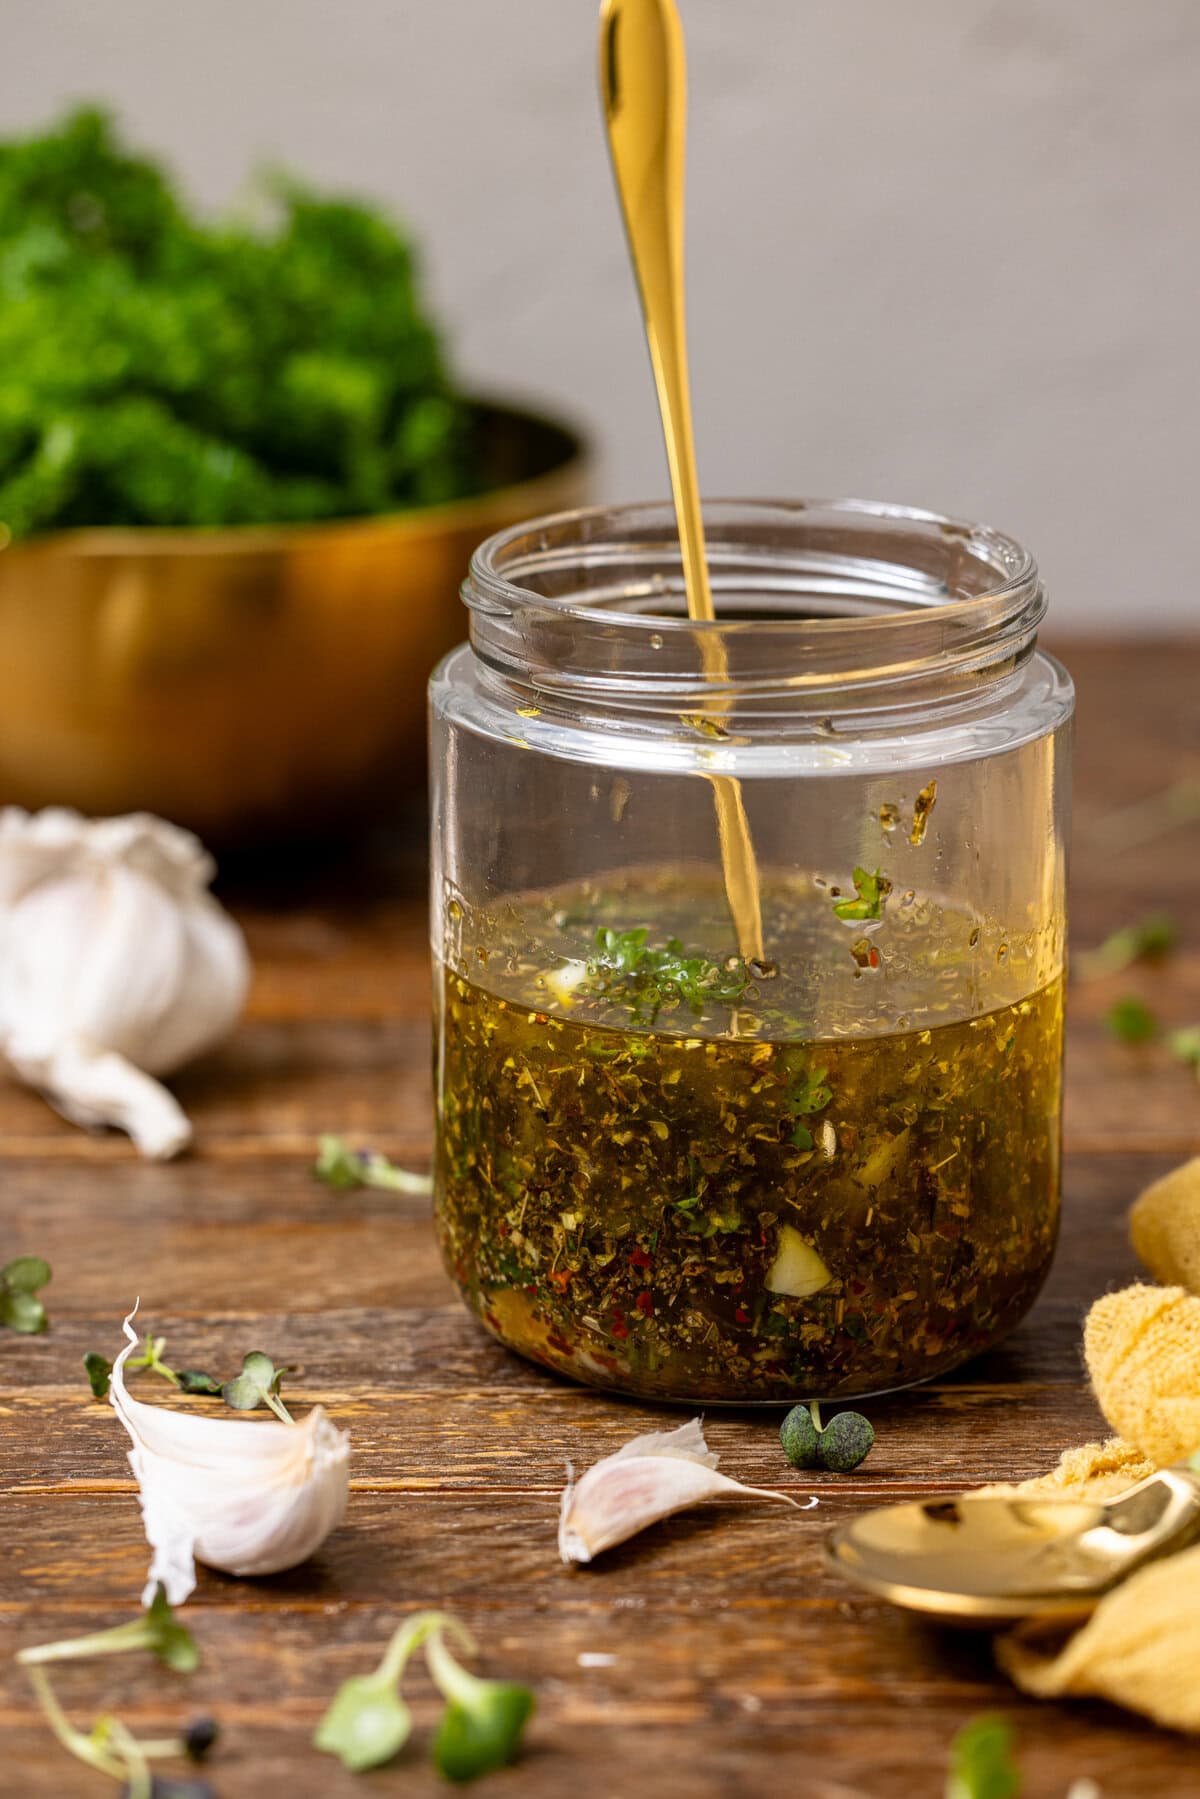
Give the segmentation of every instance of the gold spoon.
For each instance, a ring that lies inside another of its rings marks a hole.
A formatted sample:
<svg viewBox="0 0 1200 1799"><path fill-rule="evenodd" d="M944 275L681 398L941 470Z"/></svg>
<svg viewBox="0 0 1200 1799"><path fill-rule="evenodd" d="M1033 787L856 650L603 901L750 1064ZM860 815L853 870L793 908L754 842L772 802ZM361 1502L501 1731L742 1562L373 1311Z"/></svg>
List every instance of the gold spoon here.
<svg viewBox="0 0 1200 1799"><path fill-rule="evenodd" d="M836 1529L826 1543L830 1566L856 1584L896 1605L950 1622L984 1627L1022 1619L1065 1620L1086 1616L1100 1599L1138 1566L1175 1551L1200 1536L1200 1472L1176 1466L1147 1478L1114 1499L1100 1502L1025 1496L965 1495L875 1509Z"/></svg>
<svg viewBox="0 0 1200 1799"><path fill-rule="evenodd" d="M686 112L686 64L682 26L673 0L602 0L600 35L600 78L609 146L639 291L661 415L675 506L689 616L701 622L714 619L694 451L685 328L683 231ZM729 775L711 775L727 892L740 952L747 961L764 959L758 874L740 782ZM724 647L707 632L698 635L707 675L719 680L728 674Z"/></svg>

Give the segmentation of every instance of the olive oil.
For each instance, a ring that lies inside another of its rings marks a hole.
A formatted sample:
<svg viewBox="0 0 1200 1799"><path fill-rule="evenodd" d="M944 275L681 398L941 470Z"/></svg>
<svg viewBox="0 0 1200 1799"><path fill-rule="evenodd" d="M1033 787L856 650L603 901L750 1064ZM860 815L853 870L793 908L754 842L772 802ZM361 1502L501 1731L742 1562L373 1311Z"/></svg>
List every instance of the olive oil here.
<svg viewBox="0 0 1200 1799"><path fill-rule="evenodd" d="M770 940L761 963L690 953L683 936L660 940L658 913L679 914L679 891L667 882L659 889L550 897L515 910L498 930L457 930L440 967L436 1211L445 1260L475 1314L510 1347L574 1378L650 1396L738 1402L842 1397L902 1386L945 1371L1000 1340L1029 1308L1050 1264L1058 1228L1062 982L1056 975L1021 993L1019 957L973 920L911 905L880 965L864 971L849 951L854 925L839 922L819 882L772 895ZM717 941L715 916L693 897L696 941ZM642 923L591 927L599 916Z"/></svg>

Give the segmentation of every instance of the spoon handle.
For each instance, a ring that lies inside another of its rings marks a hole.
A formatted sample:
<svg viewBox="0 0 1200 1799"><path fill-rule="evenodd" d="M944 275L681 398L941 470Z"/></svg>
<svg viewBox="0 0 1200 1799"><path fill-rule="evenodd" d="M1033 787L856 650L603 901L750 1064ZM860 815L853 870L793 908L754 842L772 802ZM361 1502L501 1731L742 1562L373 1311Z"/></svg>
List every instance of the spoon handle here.
<svg viewBox="0 0 1200 1799"><path fill-rule="evenodd" d="M679 532L689 612L694 619L714 619L696 472L686 346L683 233L686 117L686 66L682 26L673 0L603 0L600 31L601 86L610 151L640 295L662 419Z"/></svg>

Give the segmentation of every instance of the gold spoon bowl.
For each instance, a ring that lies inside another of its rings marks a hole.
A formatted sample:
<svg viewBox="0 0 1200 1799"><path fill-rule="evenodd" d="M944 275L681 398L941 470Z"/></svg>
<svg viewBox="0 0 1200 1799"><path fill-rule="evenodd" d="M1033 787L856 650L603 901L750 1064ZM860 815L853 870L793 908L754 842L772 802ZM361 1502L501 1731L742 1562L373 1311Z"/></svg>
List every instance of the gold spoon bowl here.
<svg viewBox="0 0 1200 1799"><path fill-rule="evenodd" d="M1200 1475L1185 1467L1160 1471L1112 1500L1087 1502L1019 1495L968 1494L874 1509L833 1531L825 1547L830 1566L851 1582L896 1605L948 1622L986 1627L1023 1619L1066 1620L1086 1616L1104 1595L1143 1563L1177 1551L1200 1536Z"/></svg>

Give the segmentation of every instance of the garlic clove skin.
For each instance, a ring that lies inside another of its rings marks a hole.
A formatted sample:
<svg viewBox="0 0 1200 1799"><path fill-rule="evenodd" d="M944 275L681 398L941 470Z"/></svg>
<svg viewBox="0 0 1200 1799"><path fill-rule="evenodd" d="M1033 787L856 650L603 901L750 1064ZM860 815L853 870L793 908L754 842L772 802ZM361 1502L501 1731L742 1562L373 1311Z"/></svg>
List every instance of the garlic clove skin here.
<svg viewBox="0 0 1200 1799"><path fill-rule="evenodd" d="M12 807L0 813L0 1051L19 1078L40 1089L65 1116L87 1126L113 1125L126 1130L148 1156L173 1156L191 1140L190 1125L177 1103L150 1077L170 1072L225 1037L240 1013L249 983L249 961L242 933L207 890L215 865L195 837L147 814L93 822L59 808L32 816Z"/></svg>
<svg viewBox="0 0 1200 1799"><path fill-rule="evenodd" d="M138 1401L127 1393L123 1367L139 1340L132 1326L134 1309L122 1326L129 1341L114 1363L108 1396L133 1443L128 1460L138 1482L145 1532L153 1554L142 1603L149 1604L160 1581L172 1606L182 1603L194 1589L196 1562L239 1576L269 1575L293 1567L310 1558L342 1520L347 1502L350 1441L318 1406L297 1424L219 1419Z"/></svg>
<svg viewBox="0 0 1200 1799"><path fill-rule="evenodd" d="M768 1490L749 1487L716 1471L720 1457L708 1450L699 1417L673 1431L650 1433L633 1439L616 1452L591 1466L576 1484L571 1469L561 1503L558 1542L562 1562L585 1564L657 1521L710 1498L734 1493L764 1497L797 1506L790 1496Z"/></svg>

